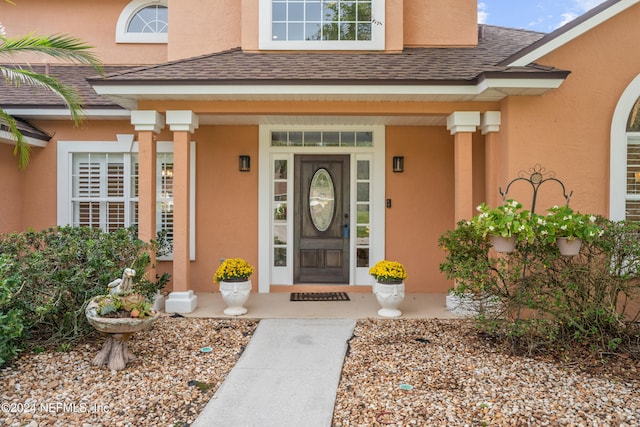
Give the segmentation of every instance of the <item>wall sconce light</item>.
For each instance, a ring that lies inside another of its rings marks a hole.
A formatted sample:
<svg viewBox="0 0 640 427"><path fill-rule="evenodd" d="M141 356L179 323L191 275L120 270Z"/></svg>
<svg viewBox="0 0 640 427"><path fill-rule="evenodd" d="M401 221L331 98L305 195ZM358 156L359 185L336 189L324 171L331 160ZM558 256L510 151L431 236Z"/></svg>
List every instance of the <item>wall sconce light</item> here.
<svg viewBox="0 0 640 427"><path fill-rule="evenodd" d="M640 172L635 172L634 175L635 179L635 183L637 184L640 183Z"/></svg>
<svg viewBox="0 0 640 427"><path fill-rule="evenodd" d="M240 155L239 158L239 171L244 172L249 172L250 170L250 156L248 155Z"/></svg>
<svg viewBox="0 0 640 427"><path fill-rule="evenodd" d="M404 172L404 157L402 156L394 156L392 162L393 172L399 173L400 172Z"/></svg>

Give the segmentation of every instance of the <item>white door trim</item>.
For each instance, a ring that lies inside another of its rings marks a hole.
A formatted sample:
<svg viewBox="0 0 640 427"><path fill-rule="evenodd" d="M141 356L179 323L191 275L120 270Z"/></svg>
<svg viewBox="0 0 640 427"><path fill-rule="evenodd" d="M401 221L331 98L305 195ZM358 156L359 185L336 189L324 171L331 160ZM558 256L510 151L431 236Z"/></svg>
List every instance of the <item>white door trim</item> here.
<svg viewBox="0 0 640 427"><path fill-rule="evenodd" d="M273 159L282 159L288 161L287 202L288 206L294 207L293 192L293 162L295 154L351 154L351 202L350 229L354 237L356 230L356 191L357 159L370 160L370 233L369 264L372 265L385 256L385 125L368 125L364 126L350 125L328 126L324 125L292 126L261 125L259 129L259 146L258 173L259 177L258 260L259 292L269 292L271 284L282 285L293 285L293 224L291 216L287 218L287 267L273 267L273 189ZM353 131L372 132L373 143L372 147L325 147L271 146L271 135L273 131ZM356 237L350 240L350 285L373 285L373 279L368 274L368 267L357 267L356 246Z"/></svg>

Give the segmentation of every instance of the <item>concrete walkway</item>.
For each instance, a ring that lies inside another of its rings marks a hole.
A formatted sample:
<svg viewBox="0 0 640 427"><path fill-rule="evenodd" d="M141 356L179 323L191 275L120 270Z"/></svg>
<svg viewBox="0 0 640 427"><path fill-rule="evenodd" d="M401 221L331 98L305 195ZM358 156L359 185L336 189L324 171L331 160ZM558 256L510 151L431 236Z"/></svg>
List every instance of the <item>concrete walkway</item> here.
<svg viewBox="0 0 640 427"><path fill-rule="evenodd" d="M261 320L251 340L240 358L212 399L192 426L247 427L290 427L330 427L332 419L337 388L347 347L347 342L352 336L356 321L352 319L265 319Z"/></svg>

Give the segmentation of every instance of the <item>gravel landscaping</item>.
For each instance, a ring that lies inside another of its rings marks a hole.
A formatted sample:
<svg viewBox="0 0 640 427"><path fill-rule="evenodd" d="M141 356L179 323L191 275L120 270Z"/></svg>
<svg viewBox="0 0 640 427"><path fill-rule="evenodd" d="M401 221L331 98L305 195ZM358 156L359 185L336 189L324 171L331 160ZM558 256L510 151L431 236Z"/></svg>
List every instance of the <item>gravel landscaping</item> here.
<svg viewBox="0 0 640 427"><path fill-rule="evenodd" d="M616 357L605 363L592 358L571 359L564 362L516 356L494 349L476 332L472 323L461 320L389 320L374 319L359 321L351 339L336 402L333 426L545 426L640 426L640 360ZM128 346L137 357L125 370L117 372L91 366L91 361L101 346L102 339L84 343L67 352L24 353L11 367L0 370L0 426L183 426L192 423L238 359L257 325L257 321L248 319L192 319L165 317L159 319L151 330L135 333ZM212 346L213 352L200 352L205 346Z"/></svg>
<svg viewBox="0 0 640 427"><path fill-rule="evenodd" d="M354 332L339 388L333 423L334 427L391 425L399 426L640 426L640 361L616 358L605 365L595 359L569 360L565 363L510 355L492 349L477 332L470 321L408 320L365 320L359 322Z"/></svg>
<svg viewBox="0 0 640 427"><path fill-rule="evenodd" d="M78 346L69 352L48 352L22 355L10 368L0 371L0 426L182 426L192 423L220 385L241 354L257 325L257 321L240 319L191 319L166 317L159 318L151 329L133 334L128 347L138 358L121 371L111 371L104 367L94 367L90 363L101 347L104 338ZM214 350L206 353L199 350L210 345Z"/></svg>

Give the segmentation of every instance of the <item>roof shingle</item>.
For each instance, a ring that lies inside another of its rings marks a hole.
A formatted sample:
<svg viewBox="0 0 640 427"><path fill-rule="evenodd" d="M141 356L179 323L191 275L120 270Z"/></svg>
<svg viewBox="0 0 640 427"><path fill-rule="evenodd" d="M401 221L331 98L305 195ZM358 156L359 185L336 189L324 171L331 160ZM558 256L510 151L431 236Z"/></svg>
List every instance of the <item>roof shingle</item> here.
<svg viewBox="0 0 640 427"><path fill-rule="evenodd" d="M340 82L352 84L359 82L388 82L428 81L459 82L470 81L485 71L506 71L505 67L496 64L544 36L543 33L483 25L479 27L481 36L477 47L467 48L407 48L398 53L372 52L267 52L263 53L243 52L240 48L151 66L135 68L107 75L104 79L91 79L101 84L133 82L139 84L164 82L215 83L221 84L266 83L307 84L321 82L334 84Z"/></svg>

